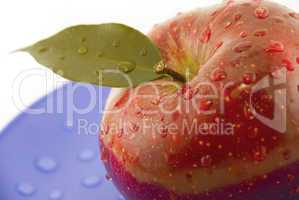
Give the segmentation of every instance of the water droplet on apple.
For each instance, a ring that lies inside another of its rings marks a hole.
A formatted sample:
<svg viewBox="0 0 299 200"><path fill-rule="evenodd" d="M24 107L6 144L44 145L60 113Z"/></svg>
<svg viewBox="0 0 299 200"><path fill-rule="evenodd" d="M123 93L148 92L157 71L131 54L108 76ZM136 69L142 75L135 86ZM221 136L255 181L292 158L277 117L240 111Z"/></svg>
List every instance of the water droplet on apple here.
<svg viewBox="0 0 299 200"><path fill-rule="evenodd" d="M203 31L201 34L201 39L200 39L202 43L208 43L210 41L212 34L212 32L210 26L207 26Z"/></svg>
<svg viewBox="0 0 299 200"><path fill-rule="evenodd" d="M120 138L122 137L124 133L124 129L122 128L120 128L117 133L117 137Z"/></svg>
<svg viewBox="0 0 299 200"><path fill-rule="evenodd" d="M184 96L183 94L185 100L190 100L196 95L197 91L194 89L190 88L188 89L184 92Z"/></svg>
<svg viewBox="0 0 299 200"><path fill-rule="evenodd" d="M247 32L243 31L240 33L240 37L243 38L247 37L248 33L247 35Z"/></svg>
<svg viewBox="0 0 299 200"><path fill-rule="evenodd" d="M166 138L168 135L168 128L164 126L162 126L160 130L160 135L162 138Z"/></svg>
<svg viewBox="0 0 299 200"><path fill-rule="evenodd" d="M294 181L296 177L294 175L290 174L287 175L288 182L293 182Z"/></svg>
<svg viewBox="0 0 299 200"><path fill-rule="evenodd" d="M105 124L104 123L101 127L101 131L104 135L108 135L110 130L110 126Z"/></svg>
<svg viewBox="0 0 299 200"><path fill-rule="evenodd" d="M106 174L105 177L107 181L112 181L112 177L108 174Z"/></svg>
<svg viewBox="0 0 299 200"><path fill-rule="evenodd" d="M193 176L191 172L190 173L186 173L186 178L188 181L192 181Z"/></svg>
<svg viewBox="0 0 299 200"><path fill-rule="evenodd" d="M242 14L239 13L234 16L235 21L239 21L242 17Z"/></svg>
<svg viewBox="0 0 299 200"><path fill-rule="evenodd" d="M284 50L285 48L283 43L279 41L275 41L271 40L269 45L267 45L269 46L265 48L265 51L268 53L279 53L284 52Z"/></svg>
<svg viewBox="0 0 299 200"><path fill-rule="evenodd" d="M273 17L274 22L277 23L284 23L284 19L283 18L279 16L274 16L276 17Z"/></svg>
<svg viewBox="0 0 299 200"><path fill-rule="evenodd" d="M212 157L210 155L206 155L201 158L201 162L200 162L202 167L208 168L209 167L212 165Z"/></svg>
<svg viewBox="0 0 299 200"><path fill-rule="evenodd" d="M282 66L284 67L289 71L294 71L295 69L293 63L288 59L283 59L282 62Z"/></svg>
<svg viewBox="0 0 299 200"><path fill-rule="evenodd" d="M134 70L136 66L135 64L130 62L127 62L123 61L125 62L120 62L118 65L118 69L123 72L125 73L129 73L133 71Z"/></svg>
<svg viewBox="0 0 299 200"><path fill-rule="evenodd" d="M299 64L299 57L297 57L296 60L297 64Z"/></svg>
<svg viewBox="0 0 299 200"><path fill-rule="evenodd" d="M229 21L225 23L225 27L227 30L230 26L231 28L232 22Z"/></svg>
<svg viewBox="0 0 299 200"><path fill-rule="evenodd" d="M237 53L241 53L246 51L250 49L251 47L252 49L252 42L248 41L243 41L245 42L241 42L237 44L237 45L233 47L233 51L235 51Z"/></svg>
<svg viewBox="0 0 299 200"><path fill-rule="evenodd" d="M282 155L284 160L286 160L286 161L290 159L291 155L291 154L290 150L287 150L283 151Z"/></svg>
<svg viewBox="0 0 299 200"><path fill-rule="evenodd" d="M199 107L201 111L206 111L210 110L213 105L213 101L211 100L203 99L205 100L201 100L199 103Z"/></svg>
<svg viewBox="0 0 299 200"><path fill-rule="evenodd" d="M133 132L137 132L139 130L139 126L135 123L134 122L130 122L130 128Z"/></svg>
<svg viewBox="0 0 299 200"><path fill-rule="evenodd" d="M101 152L101 159L103 162L107 162L108 161L109 153L107 149L105 148L103 148Z"/></svg>
<svg viewBox="0 0 299 200"><path fill-rule="evenodd" d="M216 49L219 49L223 44L223 42L221 41L219 42L217 42L215 46Z"/></svg>
<svg viewBox="0 0 299 200"><path fill-rule="evenodd" d="M256 74L254 73L245 73L243 76L243 83L248 85L254 83L256 80Z"/></svg>
<svg viewBox="0 0 299 200"><path fill-rule="evenodd" d="M151 102L153 105L159 105L161 101L161 98L159 97L152 99Z"/></svg>
<svg viewBox="0 0 299 200"><path fill-rule="evenodd" d="M258 29L260 30L256 30L254 33L254 36L258 37L262 37L266 35L267 34L267 30L265 29Z"/></svg>
<svg viewBox="0 0 299 200"><path fill-rule="evenodd" d="M88 53L88 48L87 47L83 47L83 46L79 48L78 51L78 52L80 55L84 55Z"/></svg>
<svg viewBox="0 0 299 200"><path fill-rule="evenodd" d="M254 12L255 16L259 19L266 19L269 15L269 10L267 8L263 7L260 7L256 8Z"/></svg>
<svg viewBox="0 0 299 200"><path fill-rule="evenodd" d="M227 78L227 74L226 73L223 69L218 68L216 69L212 72L211 77L210 77L212 81L221 81L226 79Z"/></svg>
<svg viewBox="0 0 299 200"><path fill-rule="evenodd" d="M267 148L264 146L259 146L261 147L257 147L259 148L253 152L253 159L258 162L260 162L264 160L265 160L267 152Z"/></svg>
<svg viewBox="0 0 299 200"><path fill-rule="evenodd" d="M292 13L289 13L289 17L290 16L293 18L298 20L299 18L299 13L294 12L290 12Z"/></svg>
<svg viewBox="0 0 299 200"><path fill-rule="evenodd" d="M250 129L248 135L249 138L252 139L256 138L258 134L259 130L256 126L255 128Z"/></svg>

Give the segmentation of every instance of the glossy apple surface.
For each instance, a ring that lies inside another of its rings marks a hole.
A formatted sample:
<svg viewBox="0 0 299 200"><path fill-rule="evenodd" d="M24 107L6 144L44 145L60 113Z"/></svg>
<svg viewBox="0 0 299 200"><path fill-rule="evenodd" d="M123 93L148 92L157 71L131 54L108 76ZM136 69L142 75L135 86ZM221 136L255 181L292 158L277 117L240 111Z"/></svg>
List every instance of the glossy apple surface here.
<svg viewBox="0 0 299 200"><path fill-rule="evenodd" d="M246 1L226 1L222 4L211 8L199 9L183 14L179 14L173 19L154 27L149 36L160 49L166 66L188 78L188 82L183 84L167 78L144 84L135 88L118 91L109 102L102 124L101 143L102 157L109 175L115 184L128 200L215 200L219 199L246 200L286 200L299 198L299 163L299 131L299 19L299 15L285 7L268 1L250 0Z"/></svg>

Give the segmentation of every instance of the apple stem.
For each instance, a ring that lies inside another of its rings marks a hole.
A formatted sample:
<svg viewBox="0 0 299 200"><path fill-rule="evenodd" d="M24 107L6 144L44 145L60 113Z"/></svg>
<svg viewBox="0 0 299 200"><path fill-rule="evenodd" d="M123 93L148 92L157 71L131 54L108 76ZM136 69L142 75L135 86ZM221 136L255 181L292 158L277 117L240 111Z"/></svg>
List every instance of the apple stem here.
<svg viewBox="0 0 299 200"><path fill-rule="evenodd" d="M164 68L162 73L168 75L172 78L180 82L184 83L186 82L186 78L177 72L173 70L168 68Z"/></svg>

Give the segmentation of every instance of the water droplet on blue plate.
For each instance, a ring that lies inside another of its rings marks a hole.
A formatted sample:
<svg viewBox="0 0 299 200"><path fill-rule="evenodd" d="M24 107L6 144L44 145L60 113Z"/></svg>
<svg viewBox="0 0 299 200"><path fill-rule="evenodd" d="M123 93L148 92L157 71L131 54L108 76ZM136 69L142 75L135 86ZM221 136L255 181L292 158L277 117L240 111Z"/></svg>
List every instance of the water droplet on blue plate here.
<svg viewBox="0 0 299 200"><path fill-rule="evenodd" d="M84 161L84 162L93 160L95 158L95 154L94 151L93 151L89 149L86 149L81 152L80 153L78 157L80 161Z"/></svg>
<svg viewBox="0 0 299 200"><path fill-rule="evenodd" d="M16 188L16 190L20 195L25 196L31 196L35 193L36 189L31 183L19 183Z"/></svg>
<svg viewBox="0 0 299 200"><path fill-rule="evenodd" d="M51 158L47 157L42 157L38 159L37 160L35 164L38 170L43 171L41 172L45 172L47 173L55 171L57 168L57 162Z"/></svg>
<svg viewBox="0 0 299 200"><path fill-rule="evenodd" d="M49 198L49 200L61 200L63 197L63 192L59 190L54 190L50 193Z"/></svg>
<svg viewBox="0 0 299 200"><path fill-rule="evenodd" d="M83 186L87 188L91 188L99 186L101 183L102 185L103 179L97 176L90 176L85 178L84 178L81 183L82 183Z"/></svg>

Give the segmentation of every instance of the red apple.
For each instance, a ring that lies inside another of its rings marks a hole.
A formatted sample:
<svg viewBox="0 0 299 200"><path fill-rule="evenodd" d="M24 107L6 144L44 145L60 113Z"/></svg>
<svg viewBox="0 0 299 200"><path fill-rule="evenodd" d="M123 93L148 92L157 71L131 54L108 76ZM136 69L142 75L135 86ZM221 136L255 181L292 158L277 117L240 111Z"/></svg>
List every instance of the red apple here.
<svg viewBox="0 0 299 200"><path fill-rule="evenodd" d="M155 27L149 36L161 50L166 67L190 78L184 85L166 78L141 85L136 88L126 89L120 92L110 101L102 123L102 132L100 140L103 159L110 177L127 200L238 200L286 200L299 198L299 137L299 66L299 15L280 5L268 1L254 0L245 1L226 1L222 4L211 8L195 10L185 14L179 14L175 18Z"/></svg>

